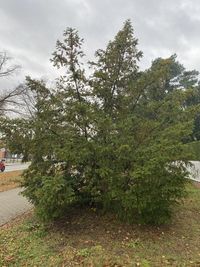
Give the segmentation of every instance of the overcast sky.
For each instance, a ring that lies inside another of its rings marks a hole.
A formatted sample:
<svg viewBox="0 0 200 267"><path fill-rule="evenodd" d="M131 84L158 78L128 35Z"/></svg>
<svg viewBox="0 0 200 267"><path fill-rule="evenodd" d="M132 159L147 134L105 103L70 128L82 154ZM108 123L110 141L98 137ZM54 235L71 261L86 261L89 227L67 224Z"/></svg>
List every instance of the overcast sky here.
<svg viewBox="0 0 200 267"><path fill-rule="evenodd" d="M135 35L139 40L139 48L145 53L141 63L143 68L147 68L155 57L167 57L172 54L177 53L179 59L187 68L200 70L200 0L0 0L0 51L6 50L14 59L14 61L22 66L21 73L12 78L12 82L18 83L22 81L25 75L30 75L33 77L43 77L52 78L54 75L54 71L49 60L54 49L56 40L62 36L62 33L66 27L74 27L78 29L80 36L84 38L85 42L84 48L89 60L91 59L96 49L105 47L106 43L113 38L126 19L130 18L133 24L135 31Z"/></svg>

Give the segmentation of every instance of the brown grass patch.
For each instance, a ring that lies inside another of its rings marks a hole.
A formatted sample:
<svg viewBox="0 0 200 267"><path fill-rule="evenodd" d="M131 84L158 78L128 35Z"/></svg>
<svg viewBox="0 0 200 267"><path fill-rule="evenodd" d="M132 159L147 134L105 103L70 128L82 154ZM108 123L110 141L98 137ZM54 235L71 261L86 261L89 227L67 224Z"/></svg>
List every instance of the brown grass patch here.
<svg viewBox="0 0 200 267"><path fill-rule="evenodd" d="M17 170L19 171L14 171L2 173L0 173L0 192L6 191L14 188L19 187L20 183L22 180L21 175L23 171L21 170Z"/></svg>

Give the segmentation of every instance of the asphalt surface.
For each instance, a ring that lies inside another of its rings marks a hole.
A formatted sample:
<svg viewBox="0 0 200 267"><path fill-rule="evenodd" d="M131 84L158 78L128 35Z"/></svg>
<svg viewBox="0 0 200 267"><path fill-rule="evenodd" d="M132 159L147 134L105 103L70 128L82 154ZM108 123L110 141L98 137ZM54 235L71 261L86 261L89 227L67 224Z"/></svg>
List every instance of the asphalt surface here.
<svg viewBox="0 0 200 267"><path fill-rule="evenodd" d="M29 210L33 207L27 200L27 199L20 194L20 192L24 189L20 188L16 188L8 191L2 192L0 194L0 226L1 226L6 223L13 219Z"/></svg>
<svg viewBox="0 0 200 267"><path fill-rule="evenodd" d="M191 173L190 178L193 180L200 182L200 161L192 161L190 162L194 165L190 167L188 167L188 169L190 172ZM28 168L30 164L31 163L6 163L5 173L6 172L8 172L18 170L23 170Z"/></svg>
<svg viewBox="0 0 200 267"><path fill-rule="evenodd" d="M190 172L190 179L194 180L195 181L200 182L200 161L192 161L190 162L194 165L190 167L188 167L188 169Z"/></svg>

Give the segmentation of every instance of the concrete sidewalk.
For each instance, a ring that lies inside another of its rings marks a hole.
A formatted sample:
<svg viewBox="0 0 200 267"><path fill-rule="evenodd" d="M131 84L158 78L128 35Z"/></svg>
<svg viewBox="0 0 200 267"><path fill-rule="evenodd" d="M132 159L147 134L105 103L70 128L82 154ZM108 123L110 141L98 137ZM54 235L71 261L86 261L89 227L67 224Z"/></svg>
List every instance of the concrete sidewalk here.
<svg viewBox="0 0 200 267"><path fill-rule="evenodd" d="M18 188L10 190L4 192L0 192L0 226L6 223L20 215L27 211L33 207L27 200L26 198L19 194L22 190L21 188Z"/></svg>

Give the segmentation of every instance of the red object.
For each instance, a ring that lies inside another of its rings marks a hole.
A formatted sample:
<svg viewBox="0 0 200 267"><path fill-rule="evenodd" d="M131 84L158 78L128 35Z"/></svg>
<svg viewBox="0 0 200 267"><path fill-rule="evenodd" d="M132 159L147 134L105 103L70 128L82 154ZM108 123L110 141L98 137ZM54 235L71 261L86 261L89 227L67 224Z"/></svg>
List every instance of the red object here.
<svg viewBox="0 0 200 267"><path fill-rule="evenodd" d="M0 170L2 173L5 169L5 165L4 161L0 161Z"/></svg>

